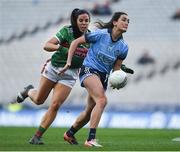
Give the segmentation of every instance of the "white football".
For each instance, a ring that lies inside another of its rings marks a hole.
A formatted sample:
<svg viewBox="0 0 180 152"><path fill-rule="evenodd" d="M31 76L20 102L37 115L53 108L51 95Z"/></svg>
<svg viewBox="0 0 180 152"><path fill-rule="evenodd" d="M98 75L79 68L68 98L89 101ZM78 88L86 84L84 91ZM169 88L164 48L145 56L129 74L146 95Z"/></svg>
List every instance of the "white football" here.
<svg viewBox="0 0 180 152"><path fill-rule="evenodd" d="M109 77L109 82L111 85L112 86L116 86L122 83L127 80L127 75L124 71L120 70L115 70L117 71L112 72Z"/></svg>

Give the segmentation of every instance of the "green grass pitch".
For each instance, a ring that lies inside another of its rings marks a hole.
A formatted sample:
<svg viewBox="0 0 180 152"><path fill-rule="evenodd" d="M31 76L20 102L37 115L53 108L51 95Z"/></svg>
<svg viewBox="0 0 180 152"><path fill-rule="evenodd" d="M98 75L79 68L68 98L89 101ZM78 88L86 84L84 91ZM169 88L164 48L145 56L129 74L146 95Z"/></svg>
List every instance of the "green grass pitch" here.
<svg viewBox="0 0 180 152"><path fill-rule="evenodd" d="M180 142L172 141L172 137L173 138L180 136L180 130L164 129L129 129L97 128L97 138L99 139L99 143L104 146L101 148L95 148L97 147L89 148L83 146L84 142L88 134L88 130L89 129L85 128L78 132L76 136L80 144L76 146L75 145L71 145L67 143L63 140L63 134L66 130L66 128L49 128L45 134L43 138L45 145L30 145L28 142L29 138L35 133L36 128L22 127L0 127L0 151L180 151Z"/></svg>

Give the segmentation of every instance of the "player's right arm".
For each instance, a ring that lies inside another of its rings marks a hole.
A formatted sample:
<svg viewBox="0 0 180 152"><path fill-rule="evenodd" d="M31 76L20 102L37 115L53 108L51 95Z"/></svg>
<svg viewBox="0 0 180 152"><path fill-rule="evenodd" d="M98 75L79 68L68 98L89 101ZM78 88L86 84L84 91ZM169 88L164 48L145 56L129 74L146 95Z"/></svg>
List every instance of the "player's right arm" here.
<svg viewBox="0 0 180 152"><path fill-rule="evenodd" d="M57 51L58 49L64 47L62 46L61 45L62 42L67 42L66 38L69 38L69 33L68 31L69 27L67 26L65 26L59 30L50 40L45 43L44 50L48 51L49 52ZM68 48L66 47L65 47L63 48Z"/></svg>
<svg viewBox="0 0 180 152"><path fill-rule="evenodd" d="M71 66L72 58L74 54L74 53L79 45L85 43L86 43L85 36L84 35L80 37L72 41L72 42L68 51L68 56L66 64L62 69L59 74L62 74L63 73Z"/></svg>

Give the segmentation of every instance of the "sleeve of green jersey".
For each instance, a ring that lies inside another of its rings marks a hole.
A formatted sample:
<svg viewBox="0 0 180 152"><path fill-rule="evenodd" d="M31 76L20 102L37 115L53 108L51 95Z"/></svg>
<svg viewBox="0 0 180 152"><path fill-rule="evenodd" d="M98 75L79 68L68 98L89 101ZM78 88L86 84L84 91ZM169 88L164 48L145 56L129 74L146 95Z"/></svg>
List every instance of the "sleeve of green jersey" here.
<svg viewBox="0 0 180 152"><path fill-rule="evenodd" d="M68 34L68 31L66 26L65 26L59 30L56 34L55 37L60 41L58 42L62 42L66 41L66 38Z"/></svg>

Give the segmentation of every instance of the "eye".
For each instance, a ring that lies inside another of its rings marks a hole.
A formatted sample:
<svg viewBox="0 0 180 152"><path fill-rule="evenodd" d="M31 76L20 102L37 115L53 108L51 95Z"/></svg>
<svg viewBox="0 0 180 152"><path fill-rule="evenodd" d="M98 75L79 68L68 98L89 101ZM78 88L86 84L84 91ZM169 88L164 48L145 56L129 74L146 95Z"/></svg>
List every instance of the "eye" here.
<svg viewBox="0 0 180 152"><path fill-rule="evenodd" d="M85 22L89 22L89 19L86 19Z"/></svg>
<svg viewBox="0 0 180 152"><path fill-rule="evenodd" d="M79 22L83 22L83 21L87 23L89 22L89 19L79 19Z"/></svg>
<svg viewBox="0 0 180 152"><path fill-rule="evenodd" d="M79 19L79 22L83 22L83 19Z"/></svg>
<svg viewBox="0 0 180 152"><path fill-rule="evenodd" d="M122 21L125 22L129 23L129 19L125 18L122 18Z"/></svg>

